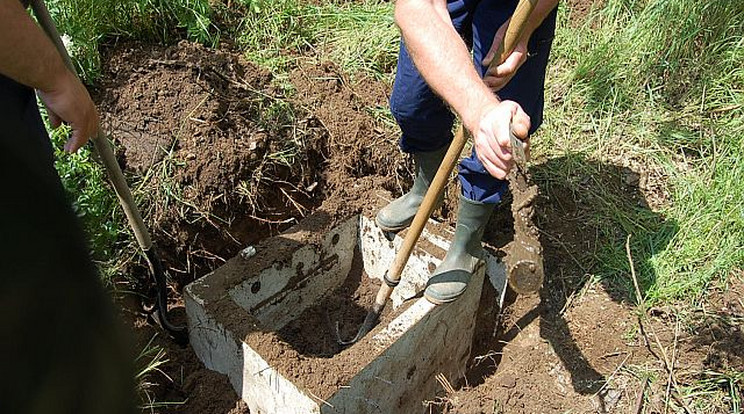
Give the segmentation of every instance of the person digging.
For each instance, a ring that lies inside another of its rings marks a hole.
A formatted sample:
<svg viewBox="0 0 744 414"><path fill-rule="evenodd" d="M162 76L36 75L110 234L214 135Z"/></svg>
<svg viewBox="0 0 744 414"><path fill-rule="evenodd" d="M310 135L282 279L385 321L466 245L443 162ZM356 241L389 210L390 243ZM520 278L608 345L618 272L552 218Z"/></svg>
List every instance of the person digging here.
<svg viewBox="0 0 744 414"><path fill-rule="evenodd" d="M496 205L500 203L508 187L506 176L515 163L510 148L510 131L524 142L525 152L529 152L529 138L542 123L545 73L555 30L557 0L533 0L536 4L528 19L526 28L516 47L502 64L489 67L505 34L507 24L517 5L517 0L398 0L395 9L395 20L402 34L396 76L390 100L391 111L401 130L400 146L402 151L412 154L417 172L410 191L394 200L377 213L376 222L384 231L397 232L410 225L438 169L453 138L452 129L455 117L452 110L460 115L464 126L473 136L473 152L458 165L461 191L454 239L444 259L430 277L423 296L436 305L451 302L463 294L477 264L484 257L481 241L485 227Z"/></svg>

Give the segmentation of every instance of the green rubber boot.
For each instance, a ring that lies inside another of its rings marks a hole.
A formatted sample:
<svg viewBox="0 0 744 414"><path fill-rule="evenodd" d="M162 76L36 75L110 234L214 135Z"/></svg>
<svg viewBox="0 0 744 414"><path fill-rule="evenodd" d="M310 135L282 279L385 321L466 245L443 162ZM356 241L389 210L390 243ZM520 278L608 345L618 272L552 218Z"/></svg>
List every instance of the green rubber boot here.
<svg viewBox="0 0 744 414"><path fill-rule="evenodd" d="M390 232L396 232L408 227L411 223L447 151L448 147L433 152L419 153L413 154L417 172L413 185L409 192L391 202L379 211L376 217L376 223L382 230ZM438 205L441 205L443 198L443 194L438 201Z"/></svg>
<svg viewBox="0 0 744 414"><path fill-rule="evenodd" d="M442 263L437 267L428 281L424 294L427 300L435 304L451 303L464 293L475 269L479 261L483 260L484 254L481 241L485 227L496 204L486 204L466 199L461 195L458 212L458 216L455 234L449 249Z"/></svg>

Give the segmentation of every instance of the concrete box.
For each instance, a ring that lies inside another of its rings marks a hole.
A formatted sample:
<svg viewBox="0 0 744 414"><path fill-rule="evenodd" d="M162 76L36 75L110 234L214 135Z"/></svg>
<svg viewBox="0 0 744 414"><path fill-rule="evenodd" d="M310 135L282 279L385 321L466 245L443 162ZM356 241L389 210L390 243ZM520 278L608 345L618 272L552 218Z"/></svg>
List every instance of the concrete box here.
<svg viewBox="0 0 744 414"><path fill-rule="evenodd" d="M371 334L373 339L353 346L366 346L375 359L359 370L346 386L340 387L329 397L321 400L309 390L291 382L269 364L245 339L253 332L280 329L341 284L350 270L355 248L361 252L366 275L381 280L402 242L402 234L390 242L375 225L373 219L360 215L332 227L329 217L320 211L286 232L247 249L220 268L187 286L185 298L191 345L198 356L208 368L227 375L236 391L247 404L253 414L274 413L424 413L426 400L433 400L441 387L435 377L440 373L453 384L463 377L470 352L476 316L486 270L499 287L505 277L502 265L491 254L477 272L463 297L451 304L436 307L420 296L429 274L442 259L451 239L451 230L431 221L412 255L388 306L397 308L407 301L413 303L386 325L377 327Z"/></svg>

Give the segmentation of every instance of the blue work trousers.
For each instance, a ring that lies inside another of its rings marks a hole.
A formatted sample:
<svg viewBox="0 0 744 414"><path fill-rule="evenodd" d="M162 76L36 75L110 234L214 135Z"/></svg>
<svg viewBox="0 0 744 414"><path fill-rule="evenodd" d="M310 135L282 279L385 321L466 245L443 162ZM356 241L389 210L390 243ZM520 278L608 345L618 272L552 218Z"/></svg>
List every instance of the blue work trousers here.
<svg viewBox="0 0 744 414"><path fill-rule="evenodd" d="M431 90L414 65L402 40L401 42L396 77L390 101L391 111L402 131L400 143L402 151L410 153L436 151L449 144L453 139L452 128L455 117L446 104ZM544 99L543 94L546 68L555 30L556 10L554 10L533 34L528 45L528 58L508 84L497 93L502 100L511 100L519 103L531 119L531 135L542 123ZM490 49L497 30L512 14L517 4L517 0L448 0L448 9L453 26L472 50L474 63L482 77L488 68L480 64ZM473 150L470 156L464 159L458 167L463 196L471 200L487 203L498 203L508 187L506 181L496 179L487 172Z"/></svg>

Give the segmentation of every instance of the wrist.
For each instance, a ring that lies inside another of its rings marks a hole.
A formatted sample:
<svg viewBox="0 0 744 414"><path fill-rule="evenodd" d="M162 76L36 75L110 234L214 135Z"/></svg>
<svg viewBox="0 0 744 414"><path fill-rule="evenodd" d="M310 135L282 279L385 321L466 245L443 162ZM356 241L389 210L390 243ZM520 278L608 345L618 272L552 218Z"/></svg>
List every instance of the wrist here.
<svg viewBox="0 0 744 414"><path fill-rule="evenodd" d="M501 103L498 97L489 90L487 88L488 94L481 99L477 100L471 100L472 104L461 115L462 120L464 127L472 133L476 132L483 117Z"/></svg>
<svg viewBox="0 0 744 414"><path fill-rule="evenodd" d="M43 92L52 94L61 92L69 87L71 81L77 80L74 74L68 70L62 61L59 58L58 61L50 65L47 75L43 77L43 83L38 86L37 89Z"/></svg>

